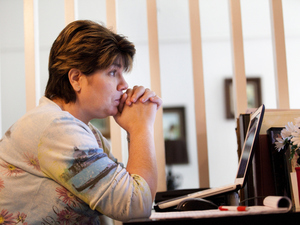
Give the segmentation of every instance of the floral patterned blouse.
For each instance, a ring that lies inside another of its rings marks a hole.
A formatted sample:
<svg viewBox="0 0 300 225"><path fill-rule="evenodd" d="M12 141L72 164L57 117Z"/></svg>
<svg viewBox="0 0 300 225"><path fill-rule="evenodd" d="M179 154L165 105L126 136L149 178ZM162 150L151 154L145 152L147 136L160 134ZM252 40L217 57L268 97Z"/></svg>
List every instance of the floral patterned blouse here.
<svg viewBox="0 0 300 225"><path fill-rule="evenodd" d="M60 107L46 97L42 97L38 107L27 113L8 130L0 141L0 225L22 224L26 225L45 224L104 224L102 214L114 219L122 221L136 218L149 217L152 205L152 199L149 187L143 178L137 175L130 175L122 165L116 161L108 148L108 143L98 130L91 125L88 126L67 112L60 109Z"/></svg>

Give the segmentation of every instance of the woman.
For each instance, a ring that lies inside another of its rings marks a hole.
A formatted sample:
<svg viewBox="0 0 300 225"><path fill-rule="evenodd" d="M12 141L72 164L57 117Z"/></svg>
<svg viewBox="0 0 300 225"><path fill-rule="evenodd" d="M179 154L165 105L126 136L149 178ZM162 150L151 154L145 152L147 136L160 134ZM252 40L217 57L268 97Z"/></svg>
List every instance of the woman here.
<svg viewBox="0 0 300 225"><path fill-rule="evenodd" d="M22 222L24 224L101 224L102 214L117 220L125 221L134 218L149 217L153 200L155 195L157 182L157 173L153 135L153 125L158 108L162 105L161 99L148 89L136 86L132 89L128 89L128 85L124 79L123 72L130 71L135 51L134 45L123 37L114 33L94 22L82 20L70 23L59 35L51 48L49 60L49 78L44 96L40 100L39 106L27 113L8 130L0 142L0 220L10 224ZM90 119L107 117L112 116L121 127L127 131L129 139L129 156L126 168L119 164L111 153L106 140L98 130L89 123Z"/></svg>

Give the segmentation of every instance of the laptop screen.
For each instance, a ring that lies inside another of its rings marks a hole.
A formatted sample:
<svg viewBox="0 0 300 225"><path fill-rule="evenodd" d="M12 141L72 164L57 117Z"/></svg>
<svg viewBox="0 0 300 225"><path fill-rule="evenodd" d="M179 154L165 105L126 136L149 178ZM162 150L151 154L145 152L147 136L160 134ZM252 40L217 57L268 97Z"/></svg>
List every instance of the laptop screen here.
<svg viewBox="0 0 300 225"><path fill-rule="evenodd" d="M258 110L251 115L251 119L249 124L248 129L244 143L242 154L240 158L239 166L236 178L238 179L241 178L242 180L241 184L243 184L246 176L247 170L252 159L253 155L253 150L255 143L258 138L262 121L264 112L264 106L262 105Z"/></svg>
<svg viewBox="0 0 300 225"><path fill-rule="evenodd" d="M203 198L221 194L228 192L236 191L244 186L247 174L248 168L253 156L253 148L259 136L260 129L263 118L264 112L264 105L261 105L250 117L250 121L247 132L240 161L236 178L234 184L233 183L229 185L218 188L213 188L194 192L190 194L184 195L174 198L169 199L164 201L158 202L154 207L157 211L178 205L181 201L191 198Z"/></svg>

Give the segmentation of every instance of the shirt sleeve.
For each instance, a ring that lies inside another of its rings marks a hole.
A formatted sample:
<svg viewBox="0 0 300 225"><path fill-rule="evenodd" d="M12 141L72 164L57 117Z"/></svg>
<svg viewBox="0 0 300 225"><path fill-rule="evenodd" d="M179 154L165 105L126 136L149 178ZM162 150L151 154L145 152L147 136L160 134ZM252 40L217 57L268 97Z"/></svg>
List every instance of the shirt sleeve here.
<svg viewBox="0 0 300 225"><path fill-rule="evenodd" d="M113 155L111 151L111 147L109 142L95 126L90 123L89 122L89 127L93 133L95 137L99 147L103 149L104 153L106 153L109 158L115 162L118 162L118 161ZM119 162L119 165L120 164L124 167L122 163Z"/></svg>
<svg viewBox="0 0 300 225"><path fill-rule="evenodd" d="M152 202L151 192L147 183L141 176L130 174L119 164L110 158L99 146L95 137L89 127L77 119L70 117L66 117L53 120L45 129L40 139L38 155L41 169L45 175L62 185L79 198L89 205L91 209L96 210L116 220L125 221L130 219L150 217Z"/></svg>

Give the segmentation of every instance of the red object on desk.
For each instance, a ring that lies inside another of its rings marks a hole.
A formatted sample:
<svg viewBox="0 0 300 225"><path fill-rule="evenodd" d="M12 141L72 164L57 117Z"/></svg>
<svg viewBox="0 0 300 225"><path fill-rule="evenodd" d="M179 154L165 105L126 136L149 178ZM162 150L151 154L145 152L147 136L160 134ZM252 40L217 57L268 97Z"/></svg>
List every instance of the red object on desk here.
<svg viewBox="0 0 300 225"><path fill-rule="evenodd" d="M248 207L244 206L220 206L218 207L220 211L247 211L248 209Z"/></svg>

